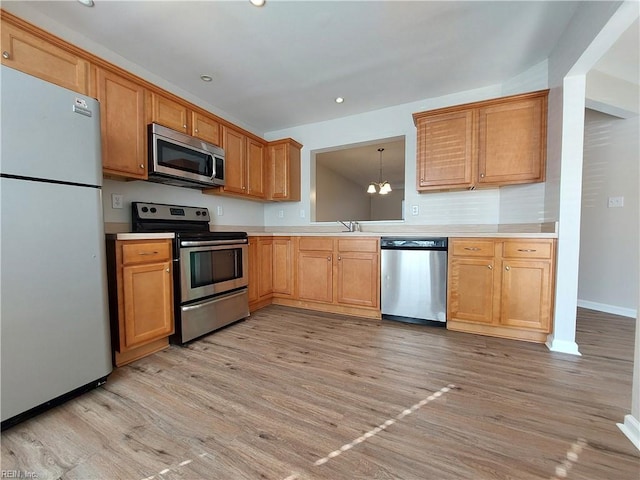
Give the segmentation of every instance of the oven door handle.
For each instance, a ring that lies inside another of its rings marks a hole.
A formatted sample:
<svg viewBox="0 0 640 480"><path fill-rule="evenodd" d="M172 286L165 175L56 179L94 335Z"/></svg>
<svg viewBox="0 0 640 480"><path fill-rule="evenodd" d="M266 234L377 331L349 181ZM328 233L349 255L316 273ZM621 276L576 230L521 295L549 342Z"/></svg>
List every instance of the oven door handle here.
<svg viewBox="0 0 640 480"><path fill-rule="evenodd" d="M246 244L249 242L245 239L237 239L233 240L222 240L200 241L180 241L180 247L195 247L206 246L227 245L242 244Z"/></svg>
<svg viewBox="0 0 640 480"><path fill-rule="evenodd" d="M181 311L184 312L200 309L218 302L224 299L232 298L246 294L246 289L228 294L219 296L207 302L201 303L194 305L185 306L181 307Z"/></svg>

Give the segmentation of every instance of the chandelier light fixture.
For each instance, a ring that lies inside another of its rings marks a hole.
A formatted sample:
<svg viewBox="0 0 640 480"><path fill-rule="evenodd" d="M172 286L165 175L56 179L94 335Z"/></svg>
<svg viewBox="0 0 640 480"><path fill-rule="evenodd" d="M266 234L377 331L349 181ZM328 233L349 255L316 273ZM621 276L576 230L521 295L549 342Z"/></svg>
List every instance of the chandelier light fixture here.
<svg viewBox="0 0 640 480"><path fill-rule="evenodd" d="M368 193L372 194L377 192L382 195L385 195L392 191L391 187L388 181L382 181L382 155L385 148L378 148L379 156L379 182L371 182L368 187L367 192Z"/></svg>

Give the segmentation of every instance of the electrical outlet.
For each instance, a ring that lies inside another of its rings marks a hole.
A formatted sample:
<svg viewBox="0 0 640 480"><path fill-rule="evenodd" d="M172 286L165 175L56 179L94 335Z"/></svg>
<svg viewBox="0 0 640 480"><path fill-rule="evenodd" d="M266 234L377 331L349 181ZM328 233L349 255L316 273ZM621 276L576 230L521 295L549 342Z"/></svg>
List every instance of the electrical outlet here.
<svg viewBox="0 0 640 480"><path fill-rule="evenodd" d="M412 205L411 208L411 215L415 216L419 215L419 206L417 205Z"/></svg>
<svg viewBox="0 0 640 480"><path fill-rule="evenodd" d="M112 208L115 209L122 209L124 206L124 196L121 194L112 194Z"/></svg>
<svg viewBox="0 0 640 480"><path fill-rule="evenodd" d="M218 216L223 216L224 213L223 208L222 206L217 206L217 210L216 211Z"/></svg>
<svg viewBox="0 0 640 480"><path fill-rule="evenodd" d="M277 214L278 218L284 218L284 211L285 210L281 209L279 210L278 210Z"/></svg>
<svg viewBox="0 0 640 480"><path fill-rule="evenodd" d="M609 197L608 200L608 208L614 208L623 207L624 205L624 197L622 196L617 196L615 197Z"/></svg>

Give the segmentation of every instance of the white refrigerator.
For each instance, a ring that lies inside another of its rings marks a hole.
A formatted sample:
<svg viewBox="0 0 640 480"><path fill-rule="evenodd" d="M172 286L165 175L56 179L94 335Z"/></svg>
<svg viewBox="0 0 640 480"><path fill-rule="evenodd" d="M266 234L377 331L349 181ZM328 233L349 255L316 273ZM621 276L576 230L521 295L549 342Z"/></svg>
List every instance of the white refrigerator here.
<svg viewBox="0 0 640 480"><path fill-rule="evenodd" d="M103 383L112 369L106 278L106 266L101 194L102 183L99 103L93 99L1 65L0 82L1 101L0 196L0 361L2 430L47 408Z"/></svg>

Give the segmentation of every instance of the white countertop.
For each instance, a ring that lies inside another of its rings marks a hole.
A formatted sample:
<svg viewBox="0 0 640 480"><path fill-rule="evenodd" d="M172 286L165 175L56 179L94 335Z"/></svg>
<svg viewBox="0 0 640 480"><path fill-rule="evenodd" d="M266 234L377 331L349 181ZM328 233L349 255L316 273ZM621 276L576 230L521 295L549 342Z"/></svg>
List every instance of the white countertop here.
<svg viewBox="0 0 640 480"><path fill-rule="evenodd" d="M141 240L164 239L171 239L175 238L175 234L168 232L161 232L159 233L115 233L107 234L107 238L113 240Z"/></svg>

